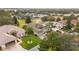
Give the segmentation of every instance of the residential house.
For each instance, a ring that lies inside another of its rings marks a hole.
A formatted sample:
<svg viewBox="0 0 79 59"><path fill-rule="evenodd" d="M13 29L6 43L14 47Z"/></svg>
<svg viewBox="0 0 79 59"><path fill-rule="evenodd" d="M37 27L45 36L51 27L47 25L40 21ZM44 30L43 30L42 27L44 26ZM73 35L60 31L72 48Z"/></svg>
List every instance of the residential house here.
<svg viewBox="0 0 79 59"><path fill-rule="evenodd" d="M6 49L5 48L18 43L18 44L21 43L21 42L22 41L17 38L11 35L9 35L5 33L0 31L0 50ZM6 31L7 31L7 30L6 29Z"/></svg>
<svg viewBox="0 0 79 59"><path fill-rule="evenodd" d="M20 44L22 42L19 38L25 35L25 31L24 30L13 25L4 25L0 27L0 50L2 50L6 48L7 47L11 46L15 44ZM13 36L13 33L15 33L15 36Z"/></svg>
<svg viewBox="0 0 79 59"><path fill-rule="evenodd" d="M71 24L76 25L77 25L78 21L77 19L72 19L71 22Z"/></svg>
<svg viewBox="0 0 79 59"><path fill-rule="evenodd" d="M34 28L35 32L34 30L35 34L37 34L42 40L44 38L46 30L42 24L35 24Z"/></svg>
<svg viewBox="0 0 79 59"><path fill-rule="evenodd" d="M19 37L19 38L25 35L25 30L20 28L13 25L4 25L0 27L0 31L5 33L10 34L10 35L15 33L15 36Z"/></svg>
<svg viewBox="0 0 79 59"><path fill-rule="evenodd" d="M57 29L61 29L65 26L65 22L64 21L60 21L58 22L53 22L53 27L54 25Z"/></svg>
<svg viewBox="0 0 79 59"><path fill-rule="evenodd" d="M34 34L38 35L42 40L44 36L44 35L46 31L46 30L42 24L36 23L31 23L26 26L28 26L32 27L34 31Z"/></svg>

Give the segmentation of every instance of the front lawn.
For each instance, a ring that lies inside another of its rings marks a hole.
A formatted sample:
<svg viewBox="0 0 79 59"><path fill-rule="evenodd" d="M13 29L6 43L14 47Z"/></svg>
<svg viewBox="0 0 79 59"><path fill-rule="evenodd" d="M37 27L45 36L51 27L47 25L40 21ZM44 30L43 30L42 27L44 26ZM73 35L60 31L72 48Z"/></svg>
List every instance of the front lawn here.
<svg viewBox="0 0 79 59"><path fill-rule="evenodd" d="M21 46L26 49L28 50L34 47L39 44L40 44L41 40L39 37L33 35L29 35L24 37L23 37ZM32 43L29 44L28 41L31 40L32 40Z"/></svg>

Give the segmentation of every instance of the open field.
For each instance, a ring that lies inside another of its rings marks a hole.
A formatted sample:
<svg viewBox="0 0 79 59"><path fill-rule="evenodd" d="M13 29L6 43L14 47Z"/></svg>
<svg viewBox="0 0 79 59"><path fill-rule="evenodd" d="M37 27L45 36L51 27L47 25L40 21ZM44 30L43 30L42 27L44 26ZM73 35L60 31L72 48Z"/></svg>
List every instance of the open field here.
<svg viewBox="0 0 79 59"><path fill-rule="evenodd" d="M20 29L21 28L25 25L25 20L23 19L18 19Z"/></svg>
<svg viewBox="0 0 79 59"><path fill-rule="evenodd" d="M33 18L32 21L32 23L41 23L42 22L40 18Z"/></svg>

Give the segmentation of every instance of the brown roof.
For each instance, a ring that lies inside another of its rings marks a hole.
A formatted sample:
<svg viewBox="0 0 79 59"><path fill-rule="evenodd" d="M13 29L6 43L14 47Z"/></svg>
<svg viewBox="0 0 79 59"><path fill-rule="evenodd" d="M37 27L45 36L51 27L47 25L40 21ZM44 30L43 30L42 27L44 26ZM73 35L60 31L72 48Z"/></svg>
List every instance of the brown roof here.
<svg viewBox="0 0 79 59"><path fill-rule="evenodd" d="M10 42L16 40L17 40L17 38L11 35L5 34L7 33L0 32L0 46Z"/></svg>

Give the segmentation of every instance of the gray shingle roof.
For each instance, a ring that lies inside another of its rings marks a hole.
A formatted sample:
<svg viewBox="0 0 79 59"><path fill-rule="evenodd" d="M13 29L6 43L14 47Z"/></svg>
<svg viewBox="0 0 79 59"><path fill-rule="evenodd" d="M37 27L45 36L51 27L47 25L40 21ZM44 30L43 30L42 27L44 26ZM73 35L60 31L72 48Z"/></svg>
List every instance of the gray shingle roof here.
<svg viewBox="0 0 79 59"><path fill-rule="evenodd" d="M9 33L13 30L20 31L18 30L23 30L24 32L24 29L19 28L13 25L2 25L4 26L0 26L0 46L10 42L18 39L18 38L15 37L9 34L6 33Z"/></svg>
<svg viewBox="0 0 79 59"><path fill-rule="evenodd" d="M6 33L8 33L12 31L13 30L17 30L15 31L22 30L24 31L24 29L22 29L13 25L2 25L4 26L0 26L0 31Z"/></svg>
<svg viewBox="0 0 79 59"><path fill-rule="evenodd" d="M12 41L17 40L17 38L11 35L5 34L7 33L0 32L0 46Z"/></svg>

